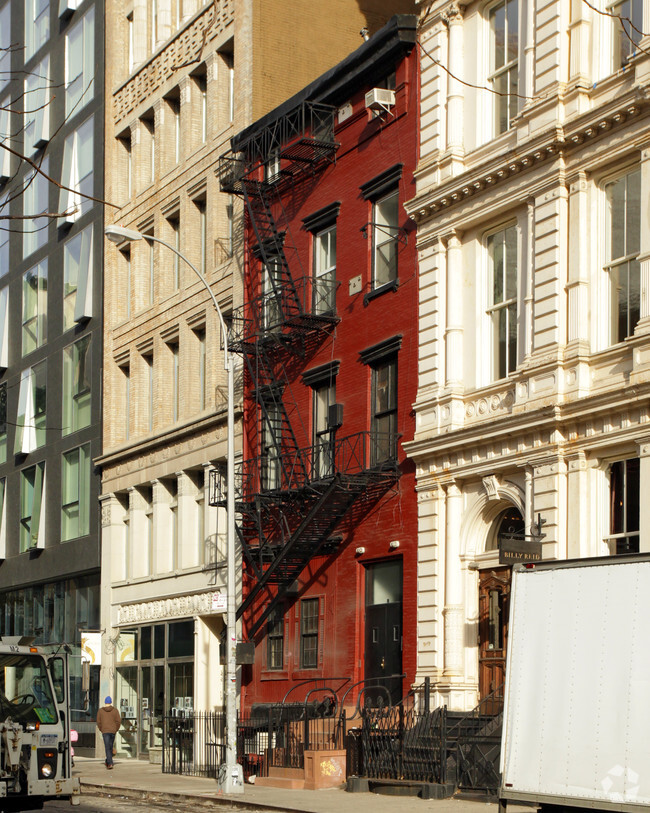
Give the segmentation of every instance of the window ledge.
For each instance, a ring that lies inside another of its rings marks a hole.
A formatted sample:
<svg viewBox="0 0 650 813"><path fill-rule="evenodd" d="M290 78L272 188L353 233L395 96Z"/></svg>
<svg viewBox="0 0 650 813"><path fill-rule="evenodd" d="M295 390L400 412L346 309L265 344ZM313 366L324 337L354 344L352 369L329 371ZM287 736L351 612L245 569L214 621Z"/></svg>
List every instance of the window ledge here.
<svg viewBox="0 0 650 813"><path fill-rule="evenodd" d="M261 673L260 678L262 681L283 680L289 680L289 675L288 671L284 670L263 670Z"/></svg>
<svg viewBox="0 0 650 813"><path fill-rule="evenodd" d="M396 279L377 287L365 294L363 301L364 306L368 305L370 301L390 291L394 292L398 290L399 286L399 280L397 277Z"/></svg>

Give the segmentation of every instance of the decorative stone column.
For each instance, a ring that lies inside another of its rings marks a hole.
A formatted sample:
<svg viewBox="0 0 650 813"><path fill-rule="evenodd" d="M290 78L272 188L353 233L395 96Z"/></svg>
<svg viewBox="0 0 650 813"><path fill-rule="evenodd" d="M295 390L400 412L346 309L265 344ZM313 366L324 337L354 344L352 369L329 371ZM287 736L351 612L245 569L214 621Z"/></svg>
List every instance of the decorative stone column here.
<svg viewBox="0 0 650 813"><path fill-rule="evenodd" d="M454 230L446 239L447 254L446 297L445 366L445 381L447 389L461 385L464 380L463 363L463 295L461 234Z"/></svg>
<svg viewBox="0 0 650 813"><path fill-rule="evenodd" d="M460 554L460 536L462 512L462 492L455 483L450 483L446 489L446 532L445 577L444 634L444 676L449 677L461 677L463 673L464 627L463 587Z"/></svg>
<svg viewBox="0 0 650 813"><path fill-rule="evenodd" d="M589 333L590 323L588 317L590 312L589 303L590 246L588 226L589 210L587 177L585 171L579 171L569 186L569 225L568 302L568 343L577 342L582 350L589 351Z"/></svg>
<svg viewBox="0 0 650 813"><path fill-rule="evenodd" d="M464 156L464 88L461 80L464 75L464 45L463 16L465 7L454 1L443 14L442 17L448 28L448 61L449 69L447 85L447 152L460 157Z"/></svg>

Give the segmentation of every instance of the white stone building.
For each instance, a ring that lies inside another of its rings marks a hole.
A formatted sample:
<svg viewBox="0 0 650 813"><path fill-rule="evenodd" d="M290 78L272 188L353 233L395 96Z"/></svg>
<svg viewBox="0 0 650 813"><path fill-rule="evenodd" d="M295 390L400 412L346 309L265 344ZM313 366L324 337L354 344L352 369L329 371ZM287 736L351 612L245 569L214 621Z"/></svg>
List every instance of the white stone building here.
<svg viewBox="0 0 650 813"><path fill-rule="evenodd" d="M420 363L416 437L408 449L417 466L420 546L419 564L418 679L430 676L438 701L466 710L499 686L504 670L510 567L499 563L504 531L531 532L539 514L544 523L543 559L606 555L650 549L650 512L643 497L650 489L650 49L650 3L573 0L501 0L460 5L436 0L421 7L421 149L416 197L406 207L418 224L420 276Z"/></svg>

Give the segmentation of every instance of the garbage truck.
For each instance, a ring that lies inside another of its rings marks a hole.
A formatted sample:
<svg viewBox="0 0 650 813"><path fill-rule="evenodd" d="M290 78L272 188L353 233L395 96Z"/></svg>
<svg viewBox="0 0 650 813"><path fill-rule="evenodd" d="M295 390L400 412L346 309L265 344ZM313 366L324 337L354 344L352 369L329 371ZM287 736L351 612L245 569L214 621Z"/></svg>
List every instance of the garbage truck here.
<svg viewBox="0 0 650 813"><path fill-rule="evenodd" d="M536 804L542 811L560 808L648 812L650 801L650 588L650 554L625 555L516 565L513 570L504 705L501 763L500 811L504 813L509 802Z"/></svg>
<svg viewBox="0 0 650 813"><path fill-rule="evenodd" d="M0 811L4 812L41 809L46 800L68 800L77 806L80 802L79 778L71 776L69 669L68 653L62 648L50 653L28 642L32 639L2 637L0 641Z"/></svg>

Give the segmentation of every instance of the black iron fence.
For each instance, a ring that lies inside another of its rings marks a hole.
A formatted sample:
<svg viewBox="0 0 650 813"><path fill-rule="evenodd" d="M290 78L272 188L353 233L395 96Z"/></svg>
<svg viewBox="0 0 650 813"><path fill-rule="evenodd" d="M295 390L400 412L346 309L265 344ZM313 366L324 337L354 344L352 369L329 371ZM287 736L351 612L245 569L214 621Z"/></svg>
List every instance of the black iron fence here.
<svg viewBox="0 0 650 813"><path fill-rule="evenodd" d="M248 716L237 714L237 762L243 766L244 780L253 775L267 775L269 766L280 767L304 768L304 751L344 749L345 716L326 716L318 705L306 703L288 704L269 706ZM162 772L217 778L219 766L225 762L226 738L226 722L224 712L193 712L182 717L164 717L163 729Z"/></svg>

